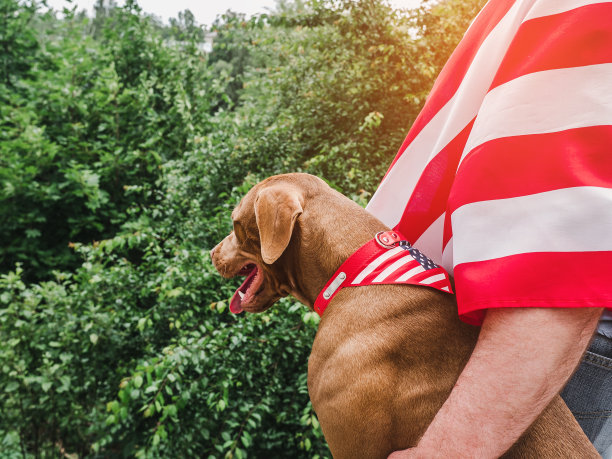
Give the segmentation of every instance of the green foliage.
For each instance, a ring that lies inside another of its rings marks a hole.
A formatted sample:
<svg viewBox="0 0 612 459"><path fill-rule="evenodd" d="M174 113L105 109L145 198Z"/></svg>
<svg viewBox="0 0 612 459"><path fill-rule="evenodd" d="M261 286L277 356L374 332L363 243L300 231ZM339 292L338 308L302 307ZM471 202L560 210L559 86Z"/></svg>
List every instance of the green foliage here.
<svg viewBox="0 0 612 459"><path fill-rule="evenodd" d="M0 80L5 86L12 87L14 82L20 78L27 76L32 65L38 50L38 44L35 33L31 29L31 23L35 16L36 6L34 1L19 3L12 0L0 0Z"/></svg>
<svg viewBox="0 0 612 459"><path fill-rule="evenodd" d="M165 45L149 20L141 18L134 6L118 9L100 41L83 34L88 25L71 16L60 24L48 17L40 18L50 23L39 42L41 49L36 69L30 71L31 77L13 82L16 89L3 85L0 89L0 176L2 182L0 209L0 265L4 271L21 261L27 280L44 279L51 269L72 269L80 262L68 249L68 242L88 242L110 236L136 212L134 205L141 207L149 204L148 200L126 194L126 187L155 187L160 177L159 167L167 161L181 156L209 128L209 111L217 96L210 82L212 76L202 56L191 47L175 50ZM16 35L14 43L23 41Z"/></svg>
<svg viewBox="0 0 612 459"><path fill-rule="evenodd" d="M265 68L249 82L245 96L245 104L267 91L271 93L267 99L279 101L269 111L272 119L267 120L260 146L262 150L248 156L254 158L253 169L265 169L270 160L276 161L270 172L286 169L299 169L325 177L347 193L372 192L380 180L417 113L429 82L413 64L418 60L410 34L409 19L379 1L350 2L316 3L316 8L300 16L294 16L283 40L276 40L267 59L278 56L276 65ZM321 25L311 26L313 17L325 19Z"/></svg>
<svg viewBox="0 0 612 459"><path fill-rule="evenodd" d="M7 435L11 426L24 426L20 434L23 448L36 455L59 446L80 455L92 454L155 457L241 454L283 456L283 451L324 450L319 427L308 402L305 373L307 359L316 324L301 306L286 300L269 314L238 317L230 314L226 303L234 289L214 271L207 252L185 239L180 241L151 229L151 221L133 225L141 229L94 244L74 247L86 260L74 274L56 273L56 280L27 287L21 279L21 268L0 278L0 325L5 343L0 350L3 422L0 433ZM138 264L127 259L134 250L140 253Z"/></svg>
<svg viewBox="0 0 612 459"><path fill-rule="evenodd" d="M37 11L36 3L0 0L2 75L0 82L0 427L0 449L3 457L320 457L330 456L308 398L306 382L307 360L319 317L289 297L265 314L234 316L227 306L237 282L222 279L210 264L208 252L231 228L230 211L253 184L270 174L293 171L314 172L363 205L373 192L423 102L437 72L475 12L481 0L447 0L416 11L398 13L379 0L280 2L277 12L249 20L230 12L214 25L217 37L210 56L198 51L203 33L186 11L167 28L144 14L132 0L123 7L99 0L93 20L67 9L65 19Z"/></svg>
<svg viewBox="0 0 612 459"><path fill-rule="evenodd" d="M420 9L414 13L414 23L422 37L418 42L420 48L421 58L420 65L426 65L430 67L432 73L437 74L446 62L450 53L454 48L475 16L486 5L487 0L447 0L436 2L432 0L424 0Z"/></svg>
<svg viewBox="0 0 612 459"><path fill-rule="evenodd" d="M170 18L170 29L168 35L179 41L192 41L200 42L204 41L205 36L204 29L197 25L195 18L192 12L188 9L178 13L178 19Z"/></svg>

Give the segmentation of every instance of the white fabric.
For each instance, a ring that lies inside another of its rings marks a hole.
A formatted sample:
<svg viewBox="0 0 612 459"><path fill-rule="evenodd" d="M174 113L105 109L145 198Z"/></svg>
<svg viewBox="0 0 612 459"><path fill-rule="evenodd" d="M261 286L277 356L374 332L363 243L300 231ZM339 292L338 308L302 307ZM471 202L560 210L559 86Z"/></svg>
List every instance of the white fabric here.
<svg viewBox="0 0 612 459"><path fill-rule="evenodd" d="M577 128L612 124L612 93L606 89L612 80L612 63L542 71L517 78L490 91L485 98L463 153L462 161L474 148L490 140L514 136L557 132Z"/></svg>
<svg viewBox="0 0 612 459"><path fill-rule="evenodd" d="M612 189L595 187L574 187L530 195L492 201L484 201L467 204L456 210L451 217L453 226L460 225L471 230L458 233L453 236L455 246L453 256L454 266L464 263L488 260L525 253L544 252L579 252L612 251ZM525 225L521 222L528 214L530 225Z"/></svg>

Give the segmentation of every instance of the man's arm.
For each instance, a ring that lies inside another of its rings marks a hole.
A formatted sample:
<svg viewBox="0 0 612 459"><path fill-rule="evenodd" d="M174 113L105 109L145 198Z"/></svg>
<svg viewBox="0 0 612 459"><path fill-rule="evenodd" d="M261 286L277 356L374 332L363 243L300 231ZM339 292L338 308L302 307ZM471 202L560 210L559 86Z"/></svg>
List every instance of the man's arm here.
<svg viewBox="0 0 612 459"><path fill-rule="evenodd" d="M534 308L506 308L488 310L474 351L450 395L415 448L394 453L388 458L447 458L451 457L496 458L503 454L531 424L563 387L577 366L592 337L602 310L597 308L554 309Z"/></svg>

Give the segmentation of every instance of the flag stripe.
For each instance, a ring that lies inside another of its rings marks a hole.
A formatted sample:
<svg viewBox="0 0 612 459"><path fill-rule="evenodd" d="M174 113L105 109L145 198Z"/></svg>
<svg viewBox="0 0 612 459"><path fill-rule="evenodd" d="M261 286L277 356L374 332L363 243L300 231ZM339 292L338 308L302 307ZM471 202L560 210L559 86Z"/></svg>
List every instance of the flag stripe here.
<svg viewBox="0 0 612 459"><path fill-rule="evenodd" d="M524 23L520 28L502 63L491 87L496 87L522 75L546 70L591 65L612 62L612 3L597 3L562 13L531 20ZM552 2L542 2L548 6Z"/></svg>
<svg viewBox="0 0 612 459"><path fill-rule="evenodd" d="M396 261L387 267L376 277L372 281L372 283L379 283L383 281L393 273L403 266L409 263L413 262L418 264L414 258L406 250L406 255Z"/></svg>
<svg viewBox="0 0 612 459"><path fill-rule="evenodd" d="M612 124L612 93L609 89L609 83L612 79L612 64L600 64L591 66L552 70L526 75L494 89L485 98L464 151L464 157L476 147L488 141L499 138L512 136L556 132L576 128L608 124Z"/></svg>
<svg viewBox="0 0 612 459"><path fill-rule="evenodd" d="M396 279L396 282L404 282L420 273L425 272L425 270L420 264Z"/></svg>
<svg viewBox="0 0 612 459"><path fill-rule="evenodd" d="M423 281L428 279L433 276L437 276L438 274L442 274L447 275L442 268L438 267L433 269L428 270L424 270L424 271L413 276L411 280L419 284L423 284ZM426 284L428 285L437 284L440 279L435 279L437 280L432 281L432 284Z"/></svg>
<svg viewBox="0 0 612 459"><path fill-rule="evenodd" d="M449 284L447 280L443 280L445 281L440 281L429 284L428 286L431 287L441 290L445 291L450 292L450 287L448 286Z"/></svg>
<svg viewBox="0 0 612 459"><path fill-rule="evenodd" d="M438 281L446 279L446 278L445 274L437 274L425 279L420 281L421 284L425 284L428 285Z"/></svg>
<svg viewBox="0 0 612 459"><path fill-rule="evenodd" d="M443 251L444 251L450 239L452 239L452 222L451 218L452 214L449 210L445 214L445 220L443 236L443 241L442 245L443 247Z"/></svg>
<svg viewBox="0 0 612 459"><path fill-rule="evenodd" d="M475 263L466 263L455 267L457 298L461 306L462 319L476 324L481 323L484 312L483 309L494 307L612 307L612 294L610 288L610 279L612 279L612 251L580 253L578 260L575 253L542 253L524 254ZM544 272L550 281L542 277ZM501 271L504 275L498 276Z"/></svg>
<svg viewBox="0 0 612 459"><path fill-rule="evenodd" d="M434 220L444 213L459 161L473 125L472 121L433 159L427 165L416 186L416 192L412 194L397 229L411 241L416 241L429 227ZM427 252L430 256L432 252Z"/></svg>
<svg viewBox="0 0 612 459"><path fill-rule="evenodd" d="M560 14L570 10L590 5L609 3L601 1L593 0L551 0L547 1L539 1L534 5L526 16L525 21L545 16Z"/></svg>
<svg viewBox="0 0 612 459"><path fill-rule="evenodd" d="M352 284L358 284L370 274L378 267L387 260L394 256L404 252L404 250L400 246L385 252L380 256L366 266L366 267L352 282Z"/></svg>
<svg viewBox="0 0 612 459"><path fill-rule="evenodd" d="M448 207L451 212L463 205L473 202L514 197L565 188L587 185L612 188L612 161L610 156L612 145L612 126L596 126L553 133L528 136L508 137L494 140L477 147L466 158L460 174L455 179Z"/></svg>
<svg viewBox="0 0 612 459"><path fill-rule="evenodd" d="M492 201L482 201L465 205L456 210L452 215L455 275L460 264L487 260L525 253L538 252L560 252L603 251L612 250L612 189L596 187L575 187L531 195Z"/></svg>

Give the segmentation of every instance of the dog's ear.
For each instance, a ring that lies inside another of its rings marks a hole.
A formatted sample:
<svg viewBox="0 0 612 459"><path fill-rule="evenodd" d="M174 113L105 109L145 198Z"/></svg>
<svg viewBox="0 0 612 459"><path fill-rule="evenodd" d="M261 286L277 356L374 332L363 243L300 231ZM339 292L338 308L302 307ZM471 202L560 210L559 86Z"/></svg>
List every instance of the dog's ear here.
<svg viewBox="0 0 612 459"><path fill-rule="evenodd" d="M262 257L265 263L272 264L280 257L290 242L296 219L302 212L301 197L295 189L277 185L265 188L260 191L255 201L255 214L260 236L261 250Z"/></svg>

